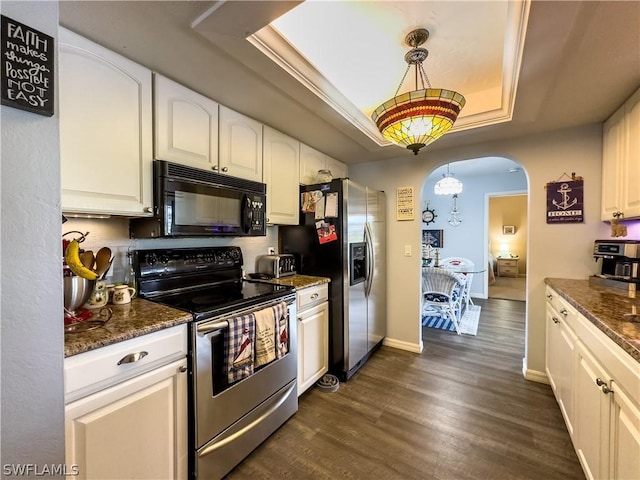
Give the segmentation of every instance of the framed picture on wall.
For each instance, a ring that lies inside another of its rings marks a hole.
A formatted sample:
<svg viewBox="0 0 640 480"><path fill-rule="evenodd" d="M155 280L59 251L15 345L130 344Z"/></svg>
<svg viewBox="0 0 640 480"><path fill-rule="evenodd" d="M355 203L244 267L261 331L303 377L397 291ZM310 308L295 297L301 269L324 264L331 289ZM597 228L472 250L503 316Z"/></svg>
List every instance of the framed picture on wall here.
<svg viewBox="0 0 640 480"><path fill-rule="evenodd" d="M429 245L434 248L443 248L443 230L422 230L422 244Z"/></svg>
<svg viewBox="0 0 640 480"><path fill-rule="evenodd" d="M503 228L503 234L506 235L514 235L515 233L515 226L511 225L504 225Z"/></svg>

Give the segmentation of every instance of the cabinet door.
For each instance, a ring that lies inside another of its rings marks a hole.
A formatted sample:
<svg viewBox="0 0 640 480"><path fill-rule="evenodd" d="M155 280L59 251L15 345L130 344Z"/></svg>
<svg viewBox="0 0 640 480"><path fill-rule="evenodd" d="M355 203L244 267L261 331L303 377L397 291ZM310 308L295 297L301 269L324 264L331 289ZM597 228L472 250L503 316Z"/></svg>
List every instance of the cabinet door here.
<svg viewBox="0 0 640 480"><path fill-rule="evenodd" d="M300 144L300 174L299 183L305 185L317 183L317 176L318 170L325 169L326 167L326 155L323 153L304 144Z"/></svg>
<svg viewBox="0 0 640 480"><path fill-rule="evenodd" d="M603 381L610 387L609 378L599 363L579 343L578 352L578 372L576 382L576 439L575 444L579 459L588 479L604 479L609 478L609 430L611 402L609 396L602 391L602 386L597 384Z"/></svg>
<svg viewBox="0 0 640 480"><path fill-rule="evenodd" d="M626 218L640 217L640 89L625 103L625 141L620 179L622 199L621 206Z"/></svg>
<svg viewBox="0 0 640 480"><path fill-rule="evenodd" d="M612 449L612 473L611 478L618 480L629 479L640 479L640 411L629 396L616 383L612 381L613 417L611 445Z"/></svg>
<svg viewBox="0 0 640 480"><path fill-rule="evenodd" d="M325 167L326 169L330 170L333 178L344 178L348 177L348 170L347 165L334 159L330 157L326 156L326 160Z"/></svg>
<svg viewBox="0 0 640 480"><path fill-rule="evenodd" d="M550 384L558 402L560 393L559 380L561 376L560 353L561 346L560 325L560 321L555 311L551 308L547 306L546 313L546 371Z"/></svg>
<svg viewBox="0 0 640 480"><path fill-rule="evenodd" d="M154 119L155 133L154 138L155 158L170 161L208 170L218 166L218 104L212 100L197 93L161 75L154 73Z"/></svg>
<svg viewBox="0 0 640 480"><path fill-rule="evenodd" d="M219 146L219 167L221 172L237 177L259 182L263 182L263 155L262 124L224 106L220 105L219 110L220 115L219 120L220 127Z"/></svg>
<svg viewBox="0 0 640 480"><path fill-rule="evenodd" d="M620 108L603 124L603 150L602 173L602 192L601 215L601 220L611 220L613 213L623 210L620 202L620 194L621 186L619 182L619 169L623 153L624 135L624 108Z"/></svg>
<svg viewBox="0 0 640 480"><path fill-rule="evenodd" d="M106 480L125 479L187 479L187 389L186 358L152 371L68 404L65 409L66 465L78 465L79 472L78 479Z"/></svg>
<svg viewBox="0 0 640 480"><path fill-rule="evenodd" d="M298 397L310 387L327 372L328 368L328 302L324 303L298 313Z"/></svg>
<svg viewBox="0 0 640 480"><path fill-rule="evenodd" d="M264 126L264 147L263 151L264 159L264 181L267 185L267 222L271 224L280 224L299 225L299 151L300 145L298 141L266 126Z"/></svg>
<svg viewBox="0 0 640 480"><path fill-rule="evenodd" d="M61 27L59 31L59 91L61 175L61 199L63 212L149 216L152 212L152 158L151 71L127 59Z"/></svg>

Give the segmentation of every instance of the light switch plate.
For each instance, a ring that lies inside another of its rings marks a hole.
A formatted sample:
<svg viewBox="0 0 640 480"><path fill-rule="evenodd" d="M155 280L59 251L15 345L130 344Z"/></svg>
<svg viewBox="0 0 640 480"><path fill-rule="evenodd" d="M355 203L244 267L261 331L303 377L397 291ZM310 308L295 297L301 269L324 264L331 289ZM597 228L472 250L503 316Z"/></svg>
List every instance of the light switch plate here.
<svg viewBox="0 0 640 480"><path fill-rule="evenodd" d="M409 257L413 254L412 253L411 245L405 245L404 250L404 256Z"/></svg>

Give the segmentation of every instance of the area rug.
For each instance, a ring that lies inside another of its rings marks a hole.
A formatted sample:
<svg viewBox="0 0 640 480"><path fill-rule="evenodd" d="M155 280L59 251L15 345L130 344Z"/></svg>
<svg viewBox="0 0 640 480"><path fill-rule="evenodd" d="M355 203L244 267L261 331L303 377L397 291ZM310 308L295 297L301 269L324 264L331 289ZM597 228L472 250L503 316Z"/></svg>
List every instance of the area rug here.
<svg viewBox="0 0 640 480"><path fill-rule="evenodd" d="M464 313L460 323L460 330L462 334L473 335L473 336L477 335L481 307L477 305L469 305L469 308ZM422 325L431 328L453 331L455 332L455 327L452 321L439 316L425 316L422 320Z"/></svg>

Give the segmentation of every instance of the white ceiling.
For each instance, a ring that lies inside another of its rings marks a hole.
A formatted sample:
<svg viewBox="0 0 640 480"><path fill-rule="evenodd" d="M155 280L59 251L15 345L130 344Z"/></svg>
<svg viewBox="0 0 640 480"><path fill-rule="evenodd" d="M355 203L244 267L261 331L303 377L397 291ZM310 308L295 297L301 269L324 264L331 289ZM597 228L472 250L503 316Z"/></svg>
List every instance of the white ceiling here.
<svg viewBox="0 0 640 480"><path fill-rule="evenodd" d="M396 146L381 146L348 118L266 56L246 39L300 3L296 1L60 1L60 24L128 57L234 109L282 131L348 164L395 158L413 154ZM530 5L511 121L450 133L421 152L498 140L604 121L640 84L640 1L539 1L535 0ZM406 32L418 26L426 26L433 34L424 46L431 52L424 65L434 87L473 89L464 85L465 80L475 80L474 97L496 73L478 74L476 68L492 64L492 55L480 40L487 36L506 39L510 34L497 32L466 36L473 23L481 23L489 12L500 13L506 3L480 0L468 2L427 2L387 2L398 6L405 16L410 11L416 17L400 32L386 30L401 27L401 21L393 21L388 14L374 29L376 39L396 50L391 56L396 58ZM368 79L386 72L393 81L383 95L396 88L404 69L373 59L349 73L352 64L345 60L344 76L366 84ZM320 22L321 30L331 36L341 22L330 19ZM361 9L383 2L334 2L326 4L358 4ZM326 49L332 56L341 50L339 45ZM464 25L461 31L452 30L452 25ZM455 10L444 13L442 4ZM374 42L365 40L365 49Z"/></svg>

